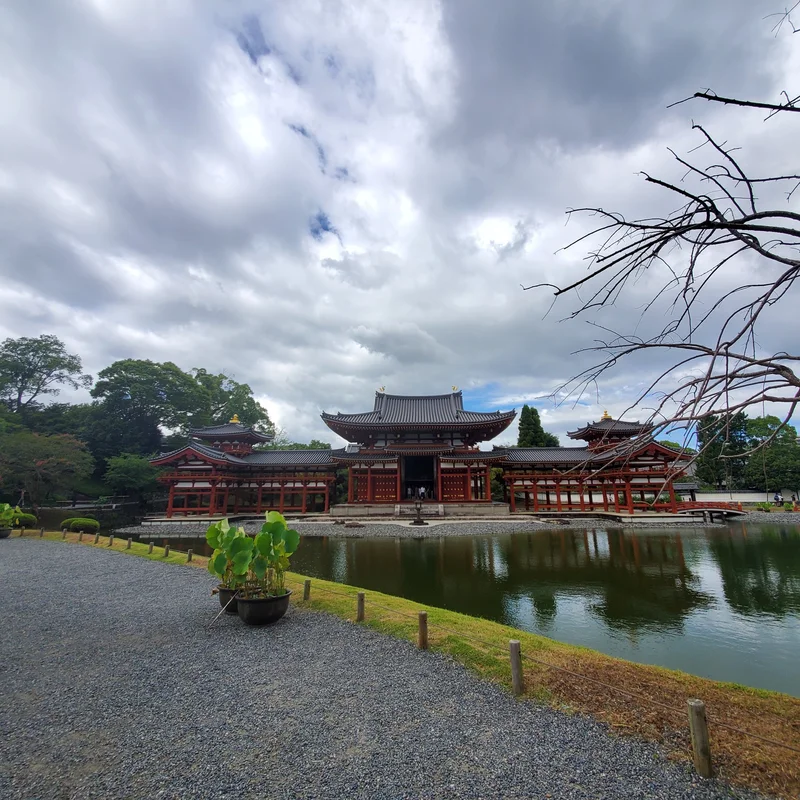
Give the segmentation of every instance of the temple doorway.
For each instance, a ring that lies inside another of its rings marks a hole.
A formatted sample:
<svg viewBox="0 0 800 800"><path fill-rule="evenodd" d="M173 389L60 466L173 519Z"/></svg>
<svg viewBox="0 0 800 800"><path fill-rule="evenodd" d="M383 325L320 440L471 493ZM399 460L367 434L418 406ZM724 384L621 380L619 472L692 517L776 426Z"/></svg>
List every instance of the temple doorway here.
<svg viewBox="0 0 800 800"><path fill-rule="evenodd" d="M401 456L401 479L402 483L401 500L406 501L412 501L420 497L420 491L424 490L425 499L436 499L435 494L436 481L434 456Z"/></svg>

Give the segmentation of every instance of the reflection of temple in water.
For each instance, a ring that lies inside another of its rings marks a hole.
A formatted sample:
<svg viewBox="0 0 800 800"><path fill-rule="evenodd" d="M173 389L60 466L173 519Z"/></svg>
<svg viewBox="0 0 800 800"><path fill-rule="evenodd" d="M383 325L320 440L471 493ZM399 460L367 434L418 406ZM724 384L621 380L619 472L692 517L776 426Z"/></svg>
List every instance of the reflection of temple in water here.
<svg viewBox="0 0 800 800"><path fill-rule="evenodd" d="M548 531L499 537L445 537L422 540L324 540L313 548L301 548L295 557L294 568L311 575L334 576L339 581L513 624L512 602L529 602L541 628L558 613L559 598L584 597L591 612L613 628L630 632L679 627L690 611L706 605L712 600L696 588L697 581L686 564L681 535L651 533L640 535L613 529Z"/></svg>

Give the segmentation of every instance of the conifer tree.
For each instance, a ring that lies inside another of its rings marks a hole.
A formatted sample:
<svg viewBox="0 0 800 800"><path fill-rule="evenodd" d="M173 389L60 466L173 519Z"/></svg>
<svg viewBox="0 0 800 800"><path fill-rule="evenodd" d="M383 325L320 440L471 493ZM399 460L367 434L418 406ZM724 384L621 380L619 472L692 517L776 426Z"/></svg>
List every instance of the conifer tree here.
<svg viewBox="0 0 800 800"><path fill-rule="evenodd" d="M559 446L559 441L557 437L543 430L538 410L525 404L522 408L520 416L518 442L518 446L523 447L555 447Z"/></svg>

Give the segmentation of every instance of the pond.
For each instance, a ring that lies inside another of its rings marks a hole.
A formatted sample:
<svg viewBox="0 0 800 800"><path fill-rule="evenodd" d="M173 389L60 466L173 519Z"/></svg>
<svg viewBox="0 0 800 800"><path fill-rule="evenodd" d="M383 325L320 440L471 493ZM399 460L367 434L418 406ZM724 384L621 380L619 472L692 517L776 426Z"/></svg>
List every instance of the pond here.
<svg viewBox="0 0 800 800"><path fill-rule="evenodd" d="M800 695L800 526L754 526L741 523L727 527L678 531L602 529L540 531L525 533L419 539L346 539L305 537L292 562L292 569L307 575L342 582L489 619L636 662L666 666L711 678Z"/></svg>

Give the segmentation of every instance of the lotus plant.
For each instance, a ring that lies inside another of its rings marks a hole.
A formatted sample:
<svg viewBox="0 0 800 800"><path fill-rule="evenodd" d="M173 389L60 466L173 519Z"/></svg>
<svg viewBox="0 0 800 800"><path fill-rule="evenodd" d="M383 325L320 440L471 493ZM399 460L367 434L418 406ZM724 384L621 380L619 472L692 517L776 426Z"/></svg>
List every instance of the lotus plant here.
<svg viewBox="0 0 800 800"><path fill-rule="evenodd" d="M238 590L238 596L246 598L281 596L285 594L285 573L289 566L289 558L297 549L300 539L298 532L288 527L285 518L280 513L272 511L266 514L266 519L259 533L253 538L247 535L243 528L233 528L226 519L210 526L206 535L207 542L215 548L207 566L211 573L217 576L224 587Z"/></svg>

